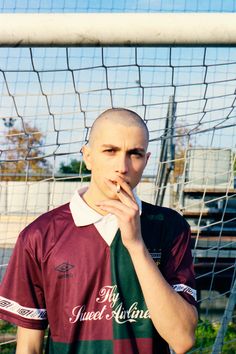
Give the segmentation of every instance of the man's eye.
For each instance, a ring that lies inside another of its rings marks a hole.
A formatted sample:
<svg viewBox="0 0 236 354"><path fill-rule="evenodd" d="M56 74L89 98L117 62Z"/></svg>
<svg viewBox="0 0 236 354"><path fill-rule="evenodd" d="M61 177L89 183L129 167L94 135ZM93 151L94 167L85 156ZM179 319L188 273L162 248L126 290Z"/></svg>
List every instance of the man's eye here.
<svg viewBox="0 0 236 354"><path fill-rule="evenodd" d="M104 152L109 153L113 153L114 151L114 149L107 149L105 150L104 151Z"/></svg>

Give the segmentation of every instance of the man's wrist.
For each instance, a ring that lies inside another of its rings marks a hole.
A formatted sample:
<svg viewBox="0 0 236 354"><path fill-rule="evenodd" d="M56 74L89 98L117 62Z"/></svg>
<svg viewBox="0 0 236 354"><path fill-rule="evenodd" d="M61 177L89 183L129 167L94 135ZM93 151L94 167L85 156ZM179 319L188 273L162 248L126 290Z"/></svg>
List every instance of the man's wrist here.
<svg viewBox="0 0 236 354"><path fill-rule="evenodd" d="M146 247L144 243L142 237L138 238L138 239L126 242L125 246L127 249L131 257L132 256L138 256L142 254L144 254L144 255L148 252Z"/></svg>

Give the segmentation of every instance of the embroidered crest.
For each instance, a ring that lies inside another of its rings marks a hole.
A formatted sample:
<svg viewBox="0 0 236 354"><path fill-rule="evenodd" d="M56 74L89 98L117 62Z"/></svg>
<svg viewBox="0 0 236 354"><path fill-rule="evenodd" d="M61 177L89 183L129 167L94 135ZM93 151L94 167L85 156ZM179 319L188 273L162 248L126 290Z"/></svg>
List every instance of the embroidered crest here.
<svg viewBox="0 0 236 354"><path fill-rule="evenodd" d="M157 265L158 266L160 265L161 261L161 256L162 254L161 249L149 249L149 252L152 258Z"/></svg>

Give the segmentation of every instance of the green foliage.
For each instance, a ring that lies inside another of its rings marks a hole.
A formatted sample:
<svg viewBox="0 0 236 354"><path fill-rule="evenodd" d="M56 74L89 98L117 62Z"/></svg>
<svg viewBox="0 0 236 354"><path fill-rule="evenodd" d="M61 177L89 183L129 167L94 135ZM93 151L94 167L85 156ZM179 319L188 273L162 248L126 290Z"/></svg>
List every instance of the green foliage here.
<svg viewBox="0 0 236 354"><path fill-rule="evenodd" d="M220 325L219 323L211 322L208 320L203 320L205 321L200 320L196 332L196 342L194 348L192 349L195 353L204 354L211 354L213 345L215 341ZM230 323L227 329L226 334L224 339L224 343L221 354L232 354L236 353L236 323Z"/></svg>
<svg viewBox="0 0 236 354"><path fill-rule="evenodd" d="M199 352L204 348L211 348L217 335L218 325L214 325L214 324L207 320L203 321L200 320L196 331L196 339L195 348L199 348ZM202 353L210 353L210 349L206 351L204 350L200 352Z"/></svg>
<svg viewBox="0 0 236 354"><path fill-rule="evenodd" d="M3 354L15 354L16 345L15 343L11 343L0 347L0 353Z"/></svg>
<svg viewBox="0 0 236 354"><path fill-rule="evenodd" d="M4 321L0 320L0 343L2 342L6 342L10 340L14 339L14 338L16 334L16 327L9 323ZM13 354L15 353L16 343L14 342L15 343L11 343L4 345L0 346L0 353L3 354Z"/></svg>
<svg viewBox="0 0 236 354"><path fill-rule="evenodd" d="M83 175L89 175L90 173L91 172L87 169L85 164L84 161L80 161L75 159L72 159L69 164L65 164L64 162L61 163L59 168L59 172L64 174L68 174L79 175L78 178L73 178L73 181L82 181L80 180L86 181L90 181L90 176L83 177Z"/></svg>
<svg viewBox="0 0 236 354"><path fill-rule="evenodd" d="M224 342L226 343L223 347L222 353L233 354L235 354L236 352L236 323L230 323L227 330Z"/></svg>
<svg viewBox="0 0 236 354"><path fill-rule="evenodd" d="M16 332L16 327L11 324L8 322L1 320L0 321L0 332L1 334L6 333L10 333L15 334Z"/></svg>
<svg viewBox="0 0 236 354"><path fill-rule="evenodd" d="M13 127L11 123L8 123L9 130L5 133L4 141L6 148L2 152L2 161L0 165L1 181L24 181L26 178L31 181L41 180L43 176L47 175L51 173L51 166L45 157L42 149L44 136L36 127L33 127L27 123L24 124L24 129L20 127L20 129Z"/></svg>

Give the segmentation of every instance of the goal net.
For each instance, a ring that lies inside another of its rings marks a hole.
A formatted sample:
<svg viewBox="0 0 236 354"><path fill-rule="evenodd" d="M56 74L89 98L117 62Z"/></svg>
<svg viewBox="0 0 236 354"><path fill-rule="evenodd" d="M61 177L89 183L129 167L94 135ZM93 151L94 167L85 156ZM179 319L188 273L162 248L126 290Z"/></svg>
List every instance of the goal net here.
<svg viewBox="0 0 236 354"><path fill-rule="evenodd" d="M0 192L0 279L4 273L13 247L20 230L40 214L69 201L74 190L80 186L88 183L89 175L82 164L80 150L87 141L91 126L95 118L104 110L111 107L124 107L135 111L145 120L150 132L149 149L151 156L137 191L142 200L174 208L183 214L192 227L192 248L197 279L200 311L203 327L199 327L200 335L192 352L219 353L223 347L236 345L225 332L235 320L235 311L236 201L235 176L236 96L235 82L236 62L236 49L232 47L121 47L108 47L0 48ZM204 336L204 329L212 330L214 338L209 344Z"/></svg>

